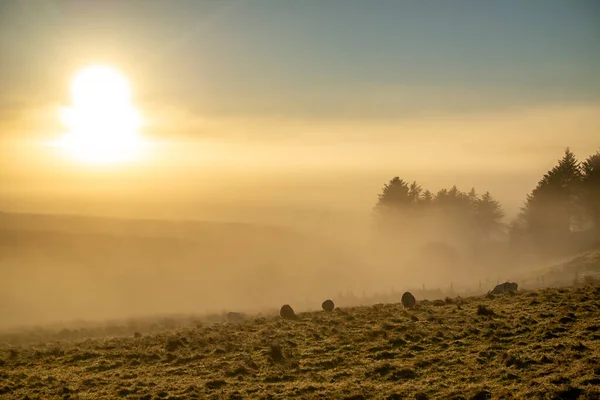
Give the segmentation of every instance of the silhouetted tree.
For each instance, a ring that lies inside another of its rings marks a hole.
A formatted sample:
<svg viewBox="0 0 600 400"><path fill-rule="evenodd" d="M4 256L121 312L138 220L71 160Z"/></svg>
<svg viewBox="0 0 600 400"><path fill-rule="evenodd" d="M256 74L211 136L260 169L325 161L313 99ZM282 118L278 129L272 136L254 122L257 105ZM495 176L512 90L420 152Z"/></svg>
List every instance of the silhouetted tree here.
<svg viewBox="0 0 600 400"><path fill-rule="evenodd" d="M474 221L477 217L477 209L479 200L479 196L478 196L476 191L475 188L472 188L467 195L468 200L471 214Z"/></svg>
<svg viewBox="0 0 600 400"><path fill-rule="evenodd" d="M469 200L472 204L476 204L478 200L478 196L476 192L475 188L472 188L467 195Z"/></svg>
<svg viewBox="0 0 600 400"><path fill-rule="evenodd" d="M581 203L584 208L587 215L593 225L596 237L600 239L600 150L586 159L582 164L582 172Z"/></svg>
<svg viewBox="0 0 600 400"><path fill-rule="evenodd" d="M382 192L378 196L378 200L374 210L378 227L389 232L398 232L405 222L408 215L407 212L414 210L418 200L415 199L416 191L421 189L415 182L411 185L398 177L395 177L383 186Z"/></svg>
<svg viewBox="0 0 600 400"><path fill-rule="evenodd" d="M579 164L572 152L567 148L563 157L558 164L545 174L534 189L527 197L525 204L518 217L515 226L519 226L522 230L540 245L559 244L566 243L572 230L578 225L581 215L581 210L578 204L578 197L580 192L582 175Z"/></svg>
<svg viewBox="0 0 600 400"><path fill-rule="evenodd" d="M461 191L454 185L450 190L444 189L438 191L434 200L434 205L444 212L447 217L455 222L461 221L462 222L466 221L472 214L472 209L468 194Z"/></svg>
<svg viewBox="0 0 600 400"><path fill-rule="evenodd" d="M378 195L378 201L375 208L379 211L393 209L397 210L404 209L415 201L411 196L409 184L398 177L395 177L390 180L388 184L385 184L381 194Z"/></svg>
<svg viewBox="0 0 600 400"><path fill-rule="evenodd" d="M421 186L416 183L418 182L414 181L413 182L409 187L409 190L408 195L412 202L413 203L417 203L420 199L422 191L423 191Z"/></svg>
<svg viewBox="0 0 600 400"><path fill-rule="evenodd" d="M419 202L424 210L430 207L433 202L434 197L431 191L427 190L425 190L422 194L419 200Z"/></svg>
<svg viewBox="0 0 600 400"><path fill-rule="evenodd" d="M458 238L458 243L466 246L470 243L475 245L483 241L487 242L503 229L502 220L504 213L499 203L487 191L483 197L479 198L474 188L468 193L463 192L455 185L448 189L441 189L434 196L429 190L425 190L414 181L410 184L398 177L394 177L384 186L374 210L377 217L378 226L390 232L400 232L408 230L426 241L429 233L433 240L444 234L451 241Z"/></svg>
<svg viewBox="0 0 600 400"><path fill-rule="evenodd" d="M482 235L482 238L489 241L494 234L498 234L504 232L504 225L501 220L504 218L505 214L499 202L493 198L489 192L486 192L480 199L476 199L476 205L475 209L476 215L476 223L478 230L478 234Z"/></svg>
<svg viewBox="0 0 600 400"><path fill-rule="evenodd" d="M509 243L513 250L522 250L527 247L526 242L528 238L526 225L525 224L525 220L522 210L517 216L508 226L508 231Z"/></svg>

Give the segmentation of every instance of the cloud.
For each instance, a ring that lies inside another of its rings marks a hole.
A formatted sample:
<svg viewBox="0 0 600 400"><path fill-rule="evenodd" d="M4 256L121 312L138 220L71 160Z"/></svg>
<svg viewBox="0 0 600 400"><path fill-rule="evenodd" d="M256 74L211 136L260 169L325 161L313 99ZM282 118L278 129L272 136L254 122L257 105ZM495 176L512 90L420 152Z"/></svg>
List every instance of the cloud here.
<svg viewBox="0 0 600 400"><path fill-rule="evenodd" d="M332 82L322 85L309 84L303 85L281 82L266 82L262 85L249 82L206 82L201 85L196 82L189 82L189 87L178 90L173 94L161 96L156 93L153 97L158 97L175 108L184 109L189 113L211 119L261 119L303 120L394 121L416 118L458 116L558 107L575 107L600 101L597 95L599 87L591 82L587 88L563 87L559 84L550 87L541 85L536 88L513 85L429 85L421 83L393 84L388 85L348 82Z"/></svg>
<svg viewBox="0 0 600 400"><path fill-rule="evenodd" d="M444 112L427 112L403 115L375 117L371 115L356 114L351 117L322 118L318 115L268 115L260 114L224 115L196 112L188 108L154 106L151 110L142 108L148 118L148 131L161 138L202 139L259 143L331 144L342 145L356 143L380 144L384 146L414 143L435 147L436 143L457 143L468 149L483 142L493 145L496 151L517 151L524 146L542 148L572 141L591 144L600 125L600 102L544 106L535 108L511 108L495 110L482 110L458 113Z"/></svg>
<svg viewBox="0 0 600 400"><path fill-rule="evenodd" d="M58 117L58 105L20 101L15 101L10 103L6 102L0 103L0 119L2 122L0 129L0 137L13 139L17 138L28 139L33 139L51 136L62 130Z"/></svg>

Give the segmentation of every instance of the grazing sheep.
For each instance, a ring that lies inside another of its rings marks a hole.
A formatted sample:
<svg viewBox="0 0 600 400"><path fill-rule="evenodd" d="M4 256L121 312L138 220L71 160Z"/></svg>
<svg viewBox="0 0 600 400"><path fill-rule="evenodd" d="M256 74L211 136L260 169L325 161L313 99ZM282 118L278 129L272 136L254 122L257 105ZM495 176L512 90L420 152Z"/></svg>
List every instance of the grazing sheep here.
<svg viewBox="0 0 600 400"><path fill-rule="evenodd" d="M322 304L322 309L327 312L330 312L334 310L335 306L333 301L329 299L327 300L325 300Z"/></svg>
<svg viewBox="0 0 600 400"><path fill-rule="evenodd" d="M231 323L242 322L245 318L244 314L236 312L229 312L227 317L229 322Z"/></svg>
<svg viewBox="0 0 600 400"><path fill-rule="evenodd" d="M406 308L413 308L416 304L416 300L414 296L409 292L405 292L402 296L401 301L402 305Z"/></svg>
<svg viewBox="0 0 600 400"><path fill-rule="evenodd" d="M501 294L513 292L517 292L518 286L518 284L513 282L504 282L506 283L499 284L491 291L487 293L496 294Z"/></svg>
<svg viewBox="0 0 600 400"><path fill-rule="evenodd" d="M286 304L281 307L280 312L280 316L285 319L292 320L297 319L297 317L294 311L290 305Z"/></svg>

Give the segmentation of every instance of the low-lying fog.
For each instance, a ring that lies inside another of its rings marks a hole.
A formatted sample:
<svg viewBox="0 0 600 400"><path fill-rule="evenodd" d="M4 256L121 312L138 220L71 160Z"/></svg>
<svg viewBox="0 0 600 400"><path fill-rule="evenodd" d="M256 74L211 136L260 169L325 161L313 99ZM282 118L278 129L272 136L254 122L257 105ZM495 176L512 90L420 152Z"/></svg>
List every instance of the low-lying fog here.
<svg viewBox="0 0 600 400"><path fill-rule="evenodd" d="M444 242L462 251L463 240L432 215L419 229L406 225L399 233L385 234L376 229L371 214L372 206L362 213L349 211L328 212L299 207L271 209L247 206L248 213L244 219L242 206L236 211L243 223L220 222L217 212L204 221L135 220L5 213L0 215L0 249L1 259L0 302L2 327L79 319L90 320L184 313L198 314L227 311L272 311L289 302L297 311L319 308L322 300L350 293L360 296L426 287L431 288L477 289L479 280L509 279L510 271L501 250L489 249L498 256L483 256L478 264L464 255L447 254L447 249L436 247L435 243ZM232 212L229 221L237 219Z"/></svg>

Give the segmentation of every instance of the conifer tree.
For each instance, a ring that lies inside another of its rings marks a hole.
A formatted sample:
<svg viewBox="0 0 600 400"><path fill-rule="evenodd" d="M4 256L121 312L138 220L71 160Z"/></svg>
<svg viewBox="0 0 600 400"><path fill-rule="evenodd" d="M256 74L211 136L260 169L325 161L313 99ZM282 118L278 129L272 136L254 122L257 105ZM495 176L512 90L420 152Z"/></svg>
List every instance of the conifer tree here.
<svg viewBox="0 0 600 400"><path fill-rule="evenodd" d="M580 193L582 176L579 163L568 147L563 157L558 164L545 174L534 189L527 197L525 204L518 217L517 225L521 226L525 233L541 245L547 245L565 243L571 232L579 223L581 216L581 210L578 204L578 198Z"/></svg>
<svg viewBox="0 0 600 400"><path fill-rule="evenodd" d="M484 239L489 241L494 235L503 232L504 228L502 221L505 215L505 214L499 202L493 198L489 192L485 192L481 198L477 200L476 215L476 221L478 232Z"/></svg>
<svg viewBox="0 0 600 400"><path fill-rule="evenodd" d="M378 196L378 201L376 205L376 210L383 211L392 209L399 210L405 208L410 205L413 201L408 183L398 177L393 177L384 187L382 191Z"/></svg>
<svg viewBox="0 0 600 400"><path fill-rule="evenodd" d="M582 164L582 172L581 203L587 216L592 224L597 238L600 238L600 150L586 159Z"/></svg>

